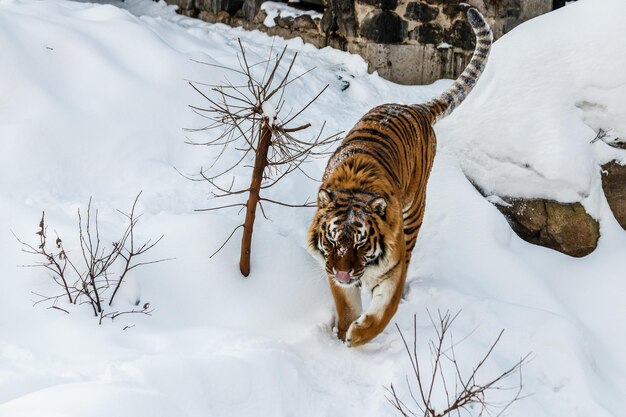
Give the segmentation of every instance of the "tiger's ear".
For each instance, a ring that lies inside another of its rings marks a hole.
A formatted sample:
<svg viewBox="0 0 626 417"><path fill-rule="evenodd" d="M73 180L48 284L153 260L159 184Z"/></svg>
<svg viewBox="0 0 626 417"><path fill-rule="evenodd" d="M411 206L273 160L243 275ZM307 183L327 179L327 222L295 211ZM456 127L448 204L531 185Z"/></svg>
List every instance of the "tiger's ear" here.
<svg viewBox="0 0 626 417"><path fill-rule="evenodd" d="M324 189L320 189L318 193L318 206L321 208L325 207L329 204L330 204L332 198L330 192Z"/></svg>
<svg viewBox="0 0 626 417"><path fill-rule="evenodd" d="M381 197L377 197L370 201L370 206L373 210L376 213L381 216L384 216L386 211L387 206L387 202L385 199Z"/></svg>

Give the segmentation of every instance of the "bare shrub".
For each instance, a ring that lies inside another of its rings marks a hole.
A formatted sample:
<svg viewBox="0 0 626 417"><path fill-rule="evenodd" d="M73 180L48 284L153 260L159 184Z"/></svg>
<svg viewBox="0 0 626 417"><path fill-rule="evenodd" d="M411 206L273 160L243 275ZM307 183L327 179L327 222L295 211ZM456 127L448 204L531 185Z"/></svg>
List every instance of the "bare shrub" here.
<svg viewBox="0 0 626 417"><path fill-rule="evenodd" d="M113 320L121 315L134 314L151 315L152 310L149 303L126 310L116 310L112 308L118 291L130 272L139 267L164 261L169 259L161 259L149 261L139 261L139 258L159 243L164 236L138 244L135 235L135 229L141 215L136 215L136 206L141 193L134 200L130 213L119 212L126 218L127 225L120 238L108 246L102 243L98 221L98 210L93 210L90 198L85 215L78 209L78 246L80 250L75 254L66 249L61 238L55 233L55 237L50 238L44 212L39 223L37 232L38 242L32 245L16 237L24 252L32 255L38 260L34 264L22 266L45 268L59 291L51 295L46 295L32 292L37 298L33 304L49 304L48 308L63 311L69 314L68 310L62 307L62 301L72 304L89 306L100 325L105 318Z"/></svg>
<svg viewBox="0 0 626 417"><path fill-rule="evenodd" d="M429 313L430 320L438 338L429 342L430 358L430 368L427 372L424 367L423 359L417 355L417 328L415 315L413 322L413 343L411 347L396 323L396 327L401 337L411 365L412 378L406 380L412 404L408 404L408 400L401 399L392 383L388 389L388 399L402 417L410 417L479 416L500 416L515 402L522 398L523 383L522 378L522 367L530 357L530 353L516 362L508 369L494 377L481 379L480 374L502 336L504 331L502 330L483 356L475 364L470 372L463 375L455 351L460 342L455 342L451 333L451 327L459 314L451 315L448 311L443 314L439 312L436 322ZM510 400L495 402L489 395L496 391L511 391ZM445 393L445 406L436 410L434 404L434 391L441 391ZM515 375L519 376L517 382L510 384L506 383Z"/></svg>

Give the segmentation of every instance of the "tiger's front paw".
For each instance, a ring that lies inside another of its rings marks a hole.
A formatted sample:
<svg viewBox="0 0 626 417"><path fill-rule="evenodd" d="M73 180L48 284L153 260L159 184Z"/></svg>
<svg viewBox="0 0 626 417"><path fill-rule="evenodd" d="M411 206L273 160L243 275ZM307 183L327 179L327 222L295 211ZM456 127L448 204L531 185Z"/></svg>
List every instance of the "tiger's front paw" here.
<svg viewBox="0 0 626 417"><path fill-rule="evenodd" d="M368 342L377 336L380 332L376 326L376 322L372 316L368 315L362 315L351 324L347 331L345 341L348 347L355 347L360 346Z"/></svg>
<svg viewBox="0 0 626 417"><path fill-rule="evenodd" d="M336 327L335 329L337 338L344 342L346 341L346 339L347 329L345 328Z"/></svg>

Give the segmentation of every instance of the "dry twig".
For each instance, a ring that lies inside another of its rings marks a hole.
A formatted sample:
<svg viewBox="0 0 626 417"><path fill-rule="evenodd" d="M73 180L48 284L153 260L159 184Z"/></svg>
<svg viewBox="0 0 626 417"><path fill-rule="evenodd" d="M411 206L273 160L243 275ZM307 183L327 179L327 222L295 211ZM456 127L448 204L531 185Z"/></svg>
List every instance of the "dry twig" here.
<svg viewBox="0 0 626 417"><path fill-rule="evenodd" d="M396 325L409 358L414 379L412 383L407 377L407 385L414 409L400 398L393 384L388 389L388 400L403 417L443 417L451 415L477 415L500 416L515 402L522 398L523 383L522 378L522 367L531 355L529 353L494 378L480 379L479 375L501 338L504 331L501 331L482 358L473 366L471 372L464 375L459 364L455 350L460 342L455 343L451 334L451 327L459 314L451 315L449 311L443 314L440 311L436 320L428 313L437 338L429 342L431 371L426 374L423 361L417 354L417 328L415 315L413 323L413 343L410 347L401 329ZM512 394L511 398L504 402L495 402L489 398L490 392L511 390ZM436 390L445 393L445 406L435 410L433 394ZM509 379L518 374L518 382L512 386L505 386L504 381ZM453 381L450 380L449 374L453 374Z"/></svg>
<svg viewBox="0 0 626 417"><path fill-rule="evenodd" d="M594 143L600 140L610 146L614 148L621 149L626 149L626 143L620 137L616 137L608 134L612 130L606 131L600 127L596 136L590 143Z"/></svg>
<svg viewBox="0 0 626 417"><path fill-rule="evenodd" d="M130 271L138 267L170 260L172 258L138 262L138 258L157 245L163 237L137 244L135 233L136 226L140 216L136 215L136 206L141 193L134 200L130 213L119 212L126 218L128 223L120 238L109 247L103 244L100 234L97 209L93 211L90 198L85 216L78 209L78 253L72 253L66 249L61 238L57 235L52 246L48 240L48 230L43 212L37 231L38 244L32 245L16 237L24 252L33 255L40 260L33 264L23 266L44 268L61 291L51 295L45 295L33 292L38 298L33 304L50 303L49 309L59 310L69 314L68 309L57 306L62 299L73 305L88 305L101 324L104 318L114 319L122 314L152 314L147 302L141 310L133 309L126 311L105 311L106 306L112 306L122 284Z"/></svg>

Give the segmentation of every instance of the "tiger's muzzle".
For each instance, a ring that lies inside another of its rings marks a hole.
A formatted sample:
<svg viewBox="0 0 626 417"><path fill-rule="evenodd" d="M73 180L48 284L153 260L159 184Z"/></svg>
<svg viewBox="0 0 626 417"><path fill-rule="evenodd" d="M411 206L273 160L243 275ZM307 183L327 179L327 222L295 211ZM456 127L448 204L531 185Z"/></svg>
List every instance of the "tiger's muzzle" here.
<svg viewBox="0 0 626 417"><path fill-rule="evenodd" d="M352 280L350 272L346 271L336 271L335 274L335 279L342 283L347 284L349 284Z"/></svg>
<svg viewBox="0 0 626 417"><path fill-rule="evenodd" d="M338 283L343 286L350 286L355 285L360 286L360 276L358 277L354 276L353 270L347 271L338 271L333 268L333 274L332 278Z"/></svg>

